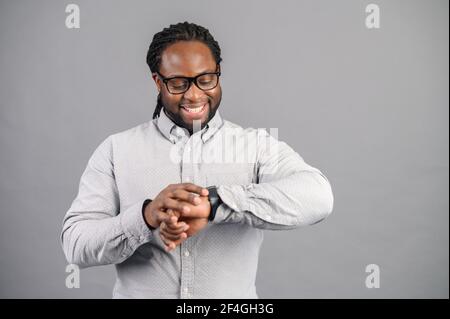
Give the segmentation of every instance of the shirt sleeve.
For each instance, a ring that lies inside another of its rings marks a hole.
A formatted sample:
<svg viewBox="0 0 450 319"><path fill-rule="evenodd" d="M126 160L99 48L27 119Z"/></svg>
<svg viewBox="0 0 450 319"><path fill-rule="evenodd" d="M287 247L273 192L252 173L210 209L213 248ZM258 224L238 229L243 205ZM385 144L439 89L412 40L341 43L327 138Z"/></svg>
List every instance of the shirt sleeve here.
<svg viewBox="0 0 450 319"><path fill-rule="evenodd" d="M332 211L334 200L330 183L321 171L307 164L300 155L285 143L275 139L264 130L258 133L257 183L245 185L223 185L218 187L218 193L223 203L217 210L213 223L247 223L256 228L277 230L290 229L302 226L315 224L326 218Z"/></svg>
<svg viewBox="0 0 450 319"><path fill-rule="evenodd" d="M120 263L126 259L141 245L149 241L152 236L152 230L148 228L143 218L142 211L145 198L125 208L120 212L119 196L114 174L114 170L112 158L112 137L110 136L95 150L89 161L80 181L78 194L64 217L61 235L61 241L64 253L68 262L76 264L82 268L93 266Z"/></svg>

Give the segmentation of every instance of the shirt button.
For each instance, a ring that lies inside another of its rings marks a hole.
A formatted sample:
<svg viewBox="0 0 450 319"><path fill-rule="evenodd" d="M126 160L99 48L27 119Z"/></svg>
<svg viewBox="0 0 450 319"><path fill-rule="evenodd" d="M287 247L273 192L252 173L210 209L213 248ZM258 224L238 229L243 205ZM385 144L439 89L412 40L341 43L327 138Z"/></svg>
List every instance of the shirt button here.
<svg viewBox="0 0 450 319"><path fill-rule="evenodd" d="M186 250L184 253L185 258L186 257L189 257L190 254L189 251Z"/></svg>

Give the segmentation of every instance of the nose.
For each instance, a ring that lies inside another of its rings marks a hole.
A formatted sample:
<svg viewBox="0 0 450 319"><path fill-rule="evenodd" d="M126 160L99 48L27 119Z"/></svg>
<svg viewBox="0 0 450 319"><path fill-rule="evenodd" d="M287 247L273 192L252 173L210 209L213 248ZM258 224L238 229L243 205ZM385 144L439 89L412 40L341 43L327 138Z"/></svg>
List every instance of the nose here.
<svg viewBox="0 0 450 319"><path fill-rule="evenodd" d="M192 82L189 88L184 94L185 99L192 101L196 101L201 100L204 95L204 92L195 85L196 84Z"/></svg>

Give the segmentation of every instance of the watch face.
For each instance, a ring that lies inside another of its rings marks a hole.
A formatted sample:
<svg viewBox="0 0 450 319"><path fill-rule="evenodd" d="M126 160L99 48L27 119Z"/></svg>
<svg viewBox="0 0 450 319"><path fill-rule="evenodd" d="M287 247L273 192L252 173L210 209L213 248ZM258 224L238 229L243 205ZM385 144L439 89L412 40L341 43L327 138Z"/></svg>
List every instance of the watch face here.
<svg viewBox="0 0 450 319"><path fill-rule="evenodd" d="M211 187L207 187L207 188L209 192L208 197L210 197L210 198L214 196L217 196L217 191L215 186L209 186Z"/></svg>

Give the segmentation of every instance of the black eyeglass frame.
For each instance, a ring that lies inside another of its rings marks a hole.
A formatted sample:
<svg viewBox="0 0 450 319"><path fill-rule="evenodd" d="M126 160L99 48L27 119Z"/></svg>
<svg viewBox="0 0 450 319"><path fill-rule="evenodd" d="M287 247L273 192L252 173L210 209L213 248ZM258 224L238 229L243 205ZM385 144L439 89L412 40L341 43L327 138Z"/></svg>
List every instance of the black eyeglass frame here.
<svg viewBox="0 0 450 319"><path fill-rule="evenodd" d="M220 74L221 76L220 64L217 65L217 66L219 70L216 72L210 72L202 73L194 77L185 77L179 76L169 77L167 78L165 77L157 71L156 72L165 85L168 92L175 95L179 94L183 94L189 90L193 82L200 90L204 91L208 91L213 89L216 88L219 82ZM217 82L214 87L205 90L205 89L200 88L197 82L198 78L205 75L210 75L208 74L213 74L217 75ZM169 88L168 86L168 82L173 79L184 79L188 81L189 82L187 87L185 91L177 93L172 93Z"/></svg>

